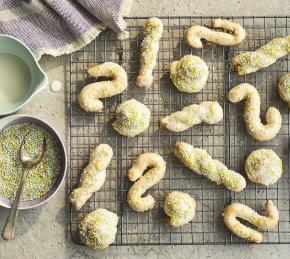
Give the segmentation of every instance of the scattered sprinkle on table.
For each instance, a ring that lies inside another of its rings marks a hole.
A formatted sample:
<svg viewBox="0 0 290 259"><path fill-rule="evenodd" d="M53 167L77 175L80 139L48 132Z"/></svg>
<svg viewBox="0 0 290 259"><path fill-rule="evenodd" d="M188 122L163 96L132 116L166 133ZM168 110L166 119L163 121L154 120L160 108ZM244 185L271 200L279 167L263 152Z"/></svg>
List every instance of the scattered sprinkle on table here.
<svg viewBox="0 0 290 259"><path fill-rule="evenodd" d="M56 141L51 134L39 126L29 123L17 123L6 128L0 132L0 195L11 199L15 198L21 176L22 164L19 157L19 152L20 146L25 136L28 132L31 137L30 140L26 141L25 147L25 151L32 155L34 148L39 148L39 143L42 143L43 131L46 137L46 150L43 158L41 162L30 170L27 176L22 196L22 200L28 201L29 200L34 200L39 198L45 194L53 187L59 176L61 171L61 153Z"/></svg>
<svg viewBox="0 0 290 259"><path fill-rule="evenodd" d="M62 83L58 80L53 80L51 83L50 88L52 92L57 93L61 91L62 91Z"/></svg>

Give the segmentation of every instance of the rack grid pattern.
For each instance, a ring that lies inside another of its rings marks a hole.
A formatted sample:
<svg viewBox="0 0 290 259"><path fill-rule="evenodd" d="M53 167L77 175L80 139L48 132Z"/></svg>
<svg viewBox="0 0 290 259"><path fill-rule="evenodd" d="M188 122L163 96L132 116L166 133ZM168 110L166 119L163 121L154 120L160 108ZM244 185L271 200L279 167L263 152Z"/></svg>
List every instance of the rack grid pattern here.
<svg viewBox="0 0 290 259"><path fill-rule="evenodd" d="M142 40L142 27L146 18L127 18L130 37L124 41L118 41L114 32L106 29L93 43L70 55L70 66L67 74L69 83L68 96L70 127L70 165L68 193L77 186L79 177L89 158L89 151L98 143L109 143L114 151L114 157L107 171L107 179L103 187L96 193L78 214L70 207L69 231L73 240L80 243L78 236L78 226L82 217L96 208L106 208L117 213L119 217L118 231L114 245L213 244L246 243L248 242L231 234L223 225L222 214L224 207L234 201L242 202L259 212L263 212L263 206L267 199L271 199L277 205L280 212L280 223L275 229L264 232L263 243L290 243L289 160L289 152L290 118L287 105L278 97L277 85L279 78L290 70L289 56L278 60L274 65L250 75L240 76L234 73L229 63L230 59L237 53L255 49L276 37L288 35L290 28L290 17L220 17L241 23L247 31L246 40L238 47L216 46L204 41L204 48L199 50L191 48L184 43L183 36L184 30L194 24L210 25L210 21L215 17L161 17L164 24L164 32L161 40L157 66L154 72L155 83L152 89L147 90L136 87L135 82L139 70L140 44ZM283 159L284 176L275 184L267 188L247 181L247 188L240 193L233 193L186 169L172 154L174 143L180 140L185 141L204 148L215 158L220 160L232 169L244 175L244 161L251 151L260 148L271 148ZM283 124L278 136L271 141L259 143L248 136L242 117L245 103L231 104L227 98L229 89L242 82L252 83L258 90L262 100L261 115L263 119L268 106L276 106L282 114ZM97 79L87 77L86 68L107 61L116 62L123 66L128 73L129 83L128 89L120 95L111 98L103 99L104 109L99 113L88 113L81 110L76 101L77 96L83 86ZM148 190L156 199L155 209L142 213L137 213L129 208L126 201L127 192L132 183L127 179L126 174L136 158L142 152L157 152L167 161L167 173L158 185ZM159 119L192 103L198 103L204 100L217 100L224 108L224 120L215 126L198 125L182 133L173 133L159 128ZM169 63L188 54L193 54L201 57L210 66L210 75L206 86L199 94L189 94L178 92L169 79ZM150 127L142 134L132 139L118 135L111 126L115 116L115 107L123 101L134 97L149 107L152 113ZM163 208L164 195L174 190L178 190L190 193L196 199L197 205L196 216L191 223L181 228L173 228L169 226Z"/></svg>

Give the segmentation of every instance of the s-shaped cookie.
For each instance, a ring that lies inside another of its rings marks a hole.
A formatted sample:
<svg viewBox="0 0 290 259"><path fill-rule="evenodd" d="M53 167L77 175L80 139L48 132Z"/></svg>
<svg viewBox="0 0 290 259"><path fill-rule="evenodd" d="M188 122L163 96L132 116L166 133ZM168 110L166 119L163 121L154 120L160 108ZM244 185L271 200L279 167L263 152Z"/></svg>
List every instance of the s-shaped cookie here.
<svg viewBox="0 0 290 259"><path fill-rule="evenodd" d="M215 31L203 26L195 25L190 28L186 30L184 38L186 43L192 47L197 48L203 48L203 43L202 45L201 39L205 39L210 42L220 45L228 46L232 46L240 44L245 38L246 33L243 27L239 24L231 21L219 19L212 20L212 27L216 29L221 28L226 30L232 32L232 34L223 32Z"/></svg>
<svg viewBox="0 0 290 259"><path fill-rule="evenodd" d="M134 210L139 212L143 212L153 208L155 201L153 197L149 194L143 198L142 196L147 190L158 183L164 176L166 169L166 164L163 158L159 154L155 153L144 153L139 156L129 171L127 175L130 181L135 181L131 187L128 192L127 198L129 206ZM144 171L146 173L143 175Z"/></svg>
<svg viewBox="0 0 290 259"><path fill-rule="evenodd" d="M240 222L237 218L240 218L249 222L254 225L260 229L265 230L274 228L278 224L279 218L279 212L276 206L271 202L273 201L268 201L265 206L265 209L267 214L266 216L262 216L249 207L243 204L239 203L232 203L226 207L223 214L224 222L227 227L231 232L240 237L248 240L255 243L261 243L263 238L261 233L251 228L246 226Z"/></svg>
<svg viewBox="0 0 290 259"><path fill-rule="evenodd" d="M281 127L282 121L281 115L278 109L274 107L270 107L267 111L266 116L266 125L262 124L260 117L260 109L261 103L259 94L255 87L247 83L243 83L230 90L229 95L229 100L234 103L241 102L244 98L246 101L246 105L244 113L244 120L248 131L251 136L255 139L259 141L267 141L273 139L278 133Z"/></svg>
<svg viewBox="0 0 290 259"><path fill-rule="evenodd" d="M128 84L127 79L127 75L124 69L119 65L115 63L109 62L105 62L107 63L100 64L90 68L88 70L89 75L96 77L107 77L111 79L106 81L96 82L85 86L81 91L78 97L78 102L82 109L89 112L97 112L101 111L103 107L103 103L99 99L110 97L117 95L123 92L127 88Z"/></svg>

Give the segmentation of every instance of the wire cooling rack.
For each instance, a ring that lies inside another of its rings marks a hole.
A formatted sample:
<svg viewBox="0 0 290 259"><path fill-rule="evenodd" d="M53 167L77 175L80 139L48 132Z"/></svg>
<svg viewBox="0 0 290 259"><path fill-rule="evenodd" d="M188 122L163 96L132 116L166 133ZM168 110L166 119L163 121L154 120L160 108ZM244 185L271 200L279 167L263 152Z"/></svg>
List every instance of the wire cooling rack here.
<svg viewBox="0 0 290 259"><path fill-rule="evenodd" d="M71 54L68 75L69 84L70 154L69 192L78 185L79 177L89 158L89 151L98 143L109 143L114 151L114 157L107 171L107 179L103 187L96 193L78 214L70 207L70 221L69 228L72 239L78 243L78 225L82 217L91 211L100 208L106 208L117 213L119 217L118 231L114 245L209 244L246 243L248 242L231 234L225 227L222 220L222 213L225 206L234 201L242 202L259 212L263 212L263 205L269 198L278 206L280 213L280 221L275 229L263 232L263 243L290 243L289 184L289 151L290 119L287 105L278 97L277 84L280 77L289 71L289 57L282 58L273 65L256 73L244 76L237 76L230 67L229 60L237 53L255 49L273 38L289 34L290 26L290 17L222 17L242 24L247 33L246 40L238 47L231 47L216 46L206 41L202 50L192 49L184 43L183 36L184 30L194 24L209 25L212 17L161 17L164 24L164 32L161 40L157 66L154 72L155 83L153 88L148 90L137 88L135 82L139 67L140 45L142 38L142 26L147 18L127 18L130 39L120 42L112 31L106 30L93 42L81 50ZM251 151L260 148L271 148L283 159L284 176L275 184L267 188L247 181L247 188L240 193L231 192L188 170L172 155L172 147L179 139L204 148L215 158L220 160L232 169L244 175L244 161ZM232 104L227 101L229 89L242 82L252 83L258 89L262 102L262 119L268 106L275 106L280 110L283 120L283 125L277 137L271 141L260 143L249 137L242 118L244 103ZM104 110L99 113L87 113L79 108L76 98L82 87L95 80L86 74L86 68L107 61L116 62L124 67L128 74L129 88L120 95L104 100ZM126 201L127 192L132 183L128 181L126 174L139 154L145 152L158 152L167 162L166 174L159 184L148 191L157 199L154 209L143 213L137 213L129 208ZM198 125L182 133L173 133L159 128L159 119L192 103L198 103L204 100L217 100L224 108L224 121L215 126ZM169 79L169 63L188 54L193 54L201 57L210 68L210 75L205 89L198 94L189 94L178 92ZM135 98L149 107L152 113L150 127L142 134L133 138L122 137L115 132L112 126L115 116L115 106L130 98ZM163 208L164 195L174 190L178 190L190 193L196 199L197 205L196 216L191 223L180 228L169 227Z"/></svg>

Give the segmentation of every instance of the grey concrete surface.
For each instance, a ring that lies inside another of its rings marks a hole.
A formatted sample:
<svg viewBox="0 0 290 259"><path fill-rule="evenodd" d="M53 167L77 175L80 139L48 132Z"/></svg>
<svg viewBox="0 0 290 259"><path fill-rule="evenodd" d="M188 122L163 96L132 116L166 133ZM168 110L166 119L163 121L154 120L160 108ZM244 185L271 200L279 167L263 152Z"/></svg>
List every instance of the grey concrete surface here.
<svg viewBox="0 0 290 259"><path fill-rule="evenodd" d="M8 242L0 241L0 259L52 258L138 258L230 258L262 258L266 259L285 258L290 258L290 245L259 245L249 246L241 245L219 246L199 246L125 247L111 247L104 251L96 251L75 244L66 237L66 230L67 218L65 204L65 185L61 189L50 202L38 208L26 211L21 211L19 215L15 239ZM194 0L136 0L133 4L130 16L173 15L284 15L290 14L290 0L221 0L217 1L209 0L198 1ZM65 94L63 92L55 94L48 89L36 97L19 112L40 116L53 125L62 135L64 140L66 140ZM62 81L65 88L65 74L67 61L66 57L53 58L46 57L41 60L41 64L48 75L50 81L56 79ZM2 227L7 216L8 210L0 207L0 227Z"/></svg>

